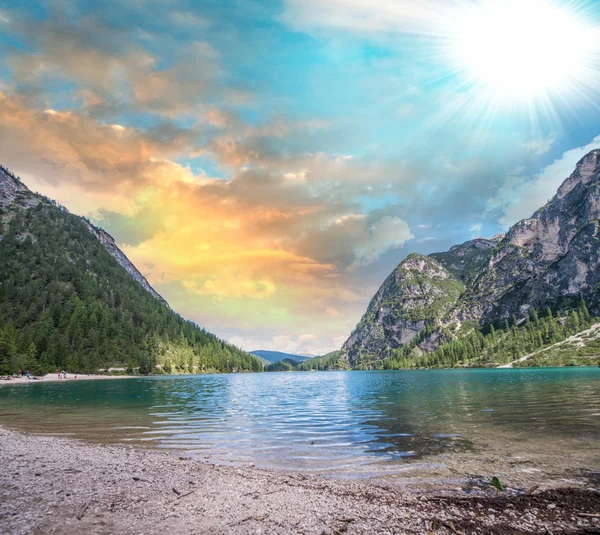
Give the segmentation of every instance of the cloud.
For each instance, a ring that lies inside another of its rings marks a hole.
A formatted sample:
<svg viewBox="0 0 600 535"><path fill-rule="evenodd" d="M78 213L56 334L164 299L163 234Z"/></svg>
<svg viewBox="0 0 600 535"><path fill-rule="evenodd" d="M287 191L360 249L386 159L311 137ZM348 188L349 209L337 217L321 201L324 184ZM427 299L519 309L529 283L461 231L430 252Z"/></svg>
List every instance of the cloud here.
<svg viewBox="0 0 600 535"><path fill-rule="evenodd" d="M359 238L354 249L355 257L352 267L359 265L368 265L372 263L380 256L389 250L403 247L406 241L414 238L409 226L404 220L396 217L385 216L375 222L369 227L362 240Z"/></svg>
<svg viewBox="0 0 600 535"><path fill-rule="evenodd" d="M228 341L236 346L248 351L257 350L264 350L277 351L304 356L316 356L323 355L332 351L339 349L345 340L339 337L333 340L327 339L317 335L311 334L302 334L298 336L287 334L283 334L267 339L239 336L232 336Z"/></svg>
<svg viewBox="0 0 600 535"><path fill-rule="evenodd" d="M386 0L376 0L366 3L361 0L285 0L285 10L281 18L283 22L300 31L317 32L331 31L352 33L376 38L399 33L431 33L435 28L444 27L447 23L447 17L451 15L452 6L445 2L433 0L404 1Z"/></svg>
<svg viewBox="0 0 600 535"><path fill-rule="evenodd" d="M567 151L558 159L546 167L539 173L533 176L523 176L519 170L507 176L504 181L496 196L489 201L487 210L488 214L494 215L500 224L507 227L522 219L529 218L539 208L552 198L563 181L571 175L578 161L589 152L600 147L600 135L589 144Z"/></svg>
<svg viewBox="0 0 600 535"><path fill-rule="evenodd" d="M276 293L276 285L273 281L266 277L261 277L255 280L246 279L236 276L227 278L210 278L201 283L183 280L182 285L191 292L201 296L210 296L218 300L223 300L227 298L234 297L238 298L243 297L253 299L267 299Z"/></svg>
<svg viewBox="0 0 600 535"><path fill-rule="evenodd" d="M29 179L31 187L43 190L49 195L55 195L87 215L92 215L102 208L125 214L134 214L139 208L137 197L144 189L163 182L168 184L175 172L179 181L189 172L170 162L168 158L180 153L187 145L187 140L177 131L166 132L157 140L152 130L144 132L132 128L122 129L101 123L90 117L72 112L41 111L28 107L26 99L0 94L0 152L6 165L11 165Z"/></svg>
<svg viewBox="0 0 600 535"><path fill-rule="evenodd" d="M481 236L482 224L483 223L477 223L473 225L469 229L472 234L472 238L475 238Z"/></svg>
<svg viewBox="0 0 600 535"><path fill-rule="evenodd" d="M324 347L324 340L349 333L371 291L342 269L354 261L356 244L370 241L368 217L355 214L356 205L338 199L328 186L319 187L313 180L287 180L282 169L298 170L274 153L272 171L266 160L247 168L233 167L231 177L217 179L195 174L174 159L189 151L194 133L165 126L158 133L156 129L117 128L82 113L32 109L26 99L0 94L0 161L20 175L29 186L54 198L74 212L91 216L115 236L128 256L179 312L225 337L229 331L244 333L260 329L266 333L283 332L291 325L322 338L313 347ZM342 242L329 230L341 227L336 221L354 223L357 237L345 236ZM315 159L330 167L339 156L319 155ZM359 252L372 258L380 252L378 248Z"/></svg>
<svg viewBox="0 0 600 535"><path fill-rule="evenodd" d="M542 156L548 153L556 140L555 136L554 135L541 139L532 140L523 144L523 148L528 152L533 154L537 156Z"/></svg>
<svg viewBox="0 0 600 535"><path fill-rule="evenodd" d="M111 115L128 108L171 116L201 108L205 100L216 93L225 91L215 83L221 75L220 56L207 42L191 40L183 47L173 48L170 34L145 35L147 42L140 38L140 28L103 20L101 16L86 16L65 8L65 4L55 3L51 9L51 16L40 19L15 13L7 30L16 38L26 40L28 46L9 48L5 61L11 68L14 82L33 99L43 101L49 80L56 91L61 81L76 84L75 90L68 84L64 90L89 113L96 115ZM172 13L164 20L180 27L183 14ZM162 49L162 58L150 50Z"/></svg>

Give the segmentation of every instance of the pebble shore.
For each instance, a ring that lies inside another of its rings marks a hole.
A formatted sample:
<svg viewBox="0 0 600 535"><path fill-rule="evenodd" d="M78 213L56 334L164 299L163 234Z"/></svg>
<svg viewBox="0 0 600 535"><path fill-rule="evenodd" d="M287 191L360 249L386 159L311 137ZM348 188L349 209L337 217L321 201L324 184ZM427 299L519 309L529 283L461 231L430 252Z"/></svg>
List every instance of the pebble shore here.
<svg viewBox="0 0 600 535"><path fill-rule="evenodd" d="M212 465L175 454L118 445L95 445L68 438L28 434L0 428L0 532L8 534L54 533L59 534L306 534L325 535L348 534L541 534L591 534L600 532L600 493L593 489L550 489L521 495L502 493L473 497L407 493L400 486L366 481L325 479L317 476L293 475L260 470L251 466L239 468Z"/></svg>

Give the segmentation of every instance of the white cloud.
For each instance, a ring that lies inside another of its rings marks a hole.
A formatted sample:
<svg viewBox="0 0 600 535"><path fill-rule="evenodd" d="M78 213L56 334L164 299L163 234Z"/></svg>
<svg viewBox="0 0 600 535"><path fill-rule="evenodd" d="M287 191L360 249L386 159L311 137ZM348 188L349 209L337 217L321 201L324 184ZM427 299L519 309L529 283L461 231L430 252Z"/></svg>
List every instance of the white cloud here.
<svg viewBox="0 0 600 535"><path fill-rule="evenodd" d="M369 2L362 0L285 0L285 10L281 18L283 22L300 31L317 32L329 30L363 34L377 38L394 33L430 33L432 29L447 26L453 3L436 0L373 0Z"/></svg>
<svg viewBox="0 0 600 535"><path fill-rule="evenodd" d="M532 140L523 144L523 148L528 152L533 154L537 156L542 156L548 153L556 140L555 136L551 136L543 139Z"/></svg>
<svg viewBox="0 0 600 535"><path fill-rule="evenodd" d="M564 153L561 158L548 165L538 174L532 177L522 176L518 170L506 177L503 185L496 196L488 202L488 213L495 214L499 223L507 227L522 219L529 218L539 208L552 198L563 181L571 175L578 161L589 152L600 147L600 135L590 143L584 146L575 148Z"/></svg>
<svg viewBox="0 0 600 535"><path fill-rule="evenodd" d="M472 234L472 238L475 238L480 236L481 235L482 225L481 223L479 223L472 225L469 230Z"/></svg>
<svg viewBox="0 0 600 535"><path fill-rule="evenodd" d="M388 216L384 216L371 225L368 230L368 238L358 243L354 249L355 260L350 268L355 268L361 265L368 265L372 263L380 256L389 250L402 247L406 241L415 238L407 222L397 217Z"/></svg>
<svg viewBox="0 0 600 535"><path fill-rule="evenodd" d="M228 341L236 346L248 351L259 350L266 350L277 351L306 356L318 356L339 349L345 340L345 337L334 337L334 340L312 334L302 334L296 337L287 334L275 336L266 340L262 339L242 336L238 335L231 337Z"/></svg>

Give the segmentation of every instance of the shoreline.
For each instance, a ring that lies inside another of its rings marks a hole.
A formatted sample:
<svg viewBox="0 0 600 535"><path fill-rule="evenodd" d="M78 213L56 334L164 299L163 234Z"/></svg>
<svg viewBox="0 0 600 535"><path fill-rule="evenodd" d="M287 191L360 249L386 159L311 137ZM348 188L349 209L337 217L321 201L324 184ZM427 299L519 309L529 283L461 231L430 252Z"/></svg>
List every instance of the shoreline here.
<svg viewBox="0 0 600 535"><path fill-rule="evenodd" d="M89 375L85 374L67 374L67 379L59 379L57 373L53 373L32 379L28 379L20 376L9 380L0 380L0 385L25 384L33 384L55 382L64 382L97 380L120 379L125 379L138 378L142 376L126 375L109 375L93 374Z"/></svg>
<svg viewBox="0 0 600 535"><path fill-rule="evenodd" d="M222 372L211 372L204 373L161 374L139 375L111 375L99 374L67 373L67 379L59 379L57 373L50 373L31 380L21 376L8 379L0 379L0 385L31 384L96 380L127 379L159 377L187 377L218 374ZM310 372L323 372L327 373L338 372L366 371L389 372L409 371L413 372L428 371L446 371L455 370L459 371L472 370L521 370L560 369L581 369L586 368L595 369L599 367L594 365L584 366L549 366L527 367L509 367L505 366L479 367L427 368L380 370L355 370L351 369L329 370L310 370ZM266 372L242 372L245 373L308 373L303 370L292 370L288 371Z"/></svg>
<svg viewBox="0 0 600 535"><path fill-rule="evenodd" d="M122 445L97 445L70 438L29 434L0 427L0 523L5 533L86 533L184 533L278 534L299 533L310 535L407 533L466 534L471 533L510 534L556 533L591 534L600 529L600 494L597 490L568 487L536 490L530 493L497 492L492 488L477 496L440 494L434 491L417 494L406 493L402 485L386 481L336 480L312 475L288 474L248 467L219 466L171 453Z"/></svg>

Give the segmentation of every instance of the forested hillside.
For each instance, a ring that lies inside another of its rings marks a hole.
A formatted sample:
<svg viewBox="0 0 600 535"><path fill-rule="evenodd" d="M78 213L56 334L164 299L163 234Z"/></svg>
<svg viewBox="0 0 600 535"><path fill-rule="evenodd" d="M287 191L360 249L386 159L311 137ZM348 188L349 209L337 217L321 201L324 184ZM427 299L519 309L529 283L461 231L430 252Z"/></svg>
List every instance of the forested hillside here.
<svg viewBox="0 0 600 535"><path fill-rule="evenodd" d="M298 365L298 371L330 371L348 369L347 362L343 362L340 357L342 356L342 352L338 350L339 351L334 351L322 356L313 358L303 362Z"/></svg>
<svg viewBox="0 0 600 535"><path fill-rule="evenodd" d="M444 343L434 351L422 354L417 348L417 340L414 345L395 350L392 358L381 363L385 369L466 366L473 367L498 366L512 362L532 353L561 341L586 329L599 320L591 317L584 301L580 300L577 306L561 315L554 314L549 307L540 312L535 311L524 320L519 323L514 319L507 321L497 330L492 324L486 332L476 325L464 326L469 332L448 343ZM596 357L590 357L589 362L581 359L574 360L566 357L562 361L555 361L554 365L587 364L595 363ZM539 360L526 360L520 365L528 366L541 364Z"/></svg>
<svg viewBox="0 0 600 535"><path fill-rule="evenodd" d="M60 368L79 373L112 367L138 369L142 373L155 372L262 371L263 365L258 359L226 343L176 314L161 299L157 298L120 265L90 230L89 223L55 205L47 199L7 182L11 177L0 171L0 182L5 181L0 191L0 325L0 373L4 374L24 368L36 373L49 372Z"/></svg>
<svg viewBox="0 0 600 535"><path fill-rule="evenodd" d="M496 328L493 324L484 329L474 322L450 326L443 334L445 338L453 340L440 345L435 351L424 352L419 348L420 338L415 338L411 344L394 350L392 356L375 361L371 359L355 362L354 369L397 369L475 367L497 367L506 365L523 367L536 366L559 366L596 365L600 358L600 318L591 317L584 300L580 300L554 312L549 307L541 311L536 311L521 321L515 319L507 320ZM351 366L342 351L336 351L321 357L317 357L298 364L295 369L301 371L347 370ZM427 327L423 332L423 338L429 334Z"/></svg>
<svg viewBox="0 0 600 535"><path fill-rule="evenodd" d="M587 308L596 316L600 316L600 148L587 153L558 189L555 196L527 219L519 221L504 233L489 239L476 238L455 246L448 251L429 255L413 254L407 256L385 280L370 302L365 313L343 346L339 364L358 369L428 366L482 365L500 364L574 333L590 324ZM577 306L582 299L586 304L586 314ZM547 308L553 310L553 317L545 316ZM502 331L494 333L491 326Z"/></svg>
<svg viewBox="0 0 600 535"><path fill-rule="evenodd" d="M265 367L265 372L295 371L296 371L299 364L299 362L289 358L282 359L284 360L274 362L270 364Z"/></svg>

